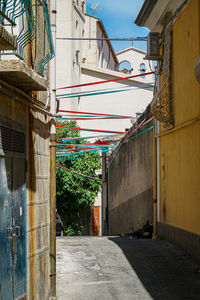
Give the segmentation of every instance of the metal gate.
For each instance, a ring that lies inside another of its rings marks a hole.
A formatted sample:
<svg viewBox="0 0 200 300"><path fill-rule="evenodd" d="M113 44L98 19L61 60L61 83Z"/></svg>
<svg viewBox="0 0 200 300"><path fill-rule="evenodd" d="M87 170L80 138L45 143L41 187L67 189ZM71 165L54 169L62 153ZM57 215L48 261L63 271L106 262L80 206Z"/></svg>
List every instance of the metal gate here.
<svg viewBox="0 0 200 300"><path fill-rule="evenodd" d="M26 279L26 199L26 167L25 144L25 134L3 125L1 121L0 126L0 300L26 299L26 292L27 288Z"/></svg>

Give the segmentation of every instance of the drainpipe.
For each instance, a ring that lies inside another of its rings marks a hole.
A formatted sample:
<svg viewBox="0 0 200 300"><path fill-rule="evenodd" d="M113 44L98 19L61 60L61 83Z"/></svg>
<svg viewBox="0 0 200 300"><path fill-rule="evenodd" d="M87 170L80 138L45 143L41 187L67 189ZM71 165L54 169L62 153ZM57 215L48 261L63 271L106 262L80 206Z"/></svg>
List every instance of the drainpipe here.
<svg viewBox="0 0 200 300"><path fill-rule="evenodd" d="M156 121L154 117L153 124L154 122L155 126L153 128L153 239L156 239L157 235L157 148L156 133Z"/></svg>
<svg viewBox="0 0 200 300"><path fill-rule="evenodd" d="M106 167L107 169L106 162L106 153L102 153L102 207L101 212L102 219L101 217L102 229L102 235L107 235L106 224L106 219L107 201L107 184Z"/></svg>
<svg viewBox="0 0 200 300"><path fill-rule="evenodd" d="M56 120L54 116L50 120L50 237L50 293L52 298L56 296ZM54 57L49 63L49 81L50 103L50 111L52 115L56 115L56 97L55 93L56 85L56 58ZM50 20L51 26L52 36L54 47L56 46L56 0L50 0Z"/></svg>
<svg viewBox="0 0 200 300"><path fill-rule="evenodd" d="M160 125L159 121L156 121L156 134L157 150L157 222L160 222L160 207L161 203L160 198L160 138L158 136L160 133Z"/></svg>

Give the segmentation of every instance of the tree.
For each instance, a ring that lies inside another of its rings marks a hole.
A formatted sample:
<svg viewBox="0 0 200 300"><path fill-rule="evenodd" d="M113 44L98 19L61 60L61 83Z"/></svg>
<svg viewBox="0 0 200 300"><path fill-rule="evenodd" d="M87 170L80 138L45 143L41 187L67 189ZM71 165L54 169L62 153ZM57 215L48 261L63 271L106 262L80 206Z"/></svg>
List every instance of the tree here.
<svg viewBox="0 0 200 300"><path fill-rule="evenodd" d="M57 158L57 164L61 165L69 169L80 173L86 175L96 178L98 180L94 180L79 176L75 174L64 169L58 167L56 176L57 180L57 206L58 212L62 215L67 215L67 226L70 228L76 227L74 222L80 214L80 213L84 208L88 208L92 206L97 195L100 189L101 184L97 175L96 176L96 171L101 168L101 162L98 153L91 153L93 152L77 155L74 160L72 157ZM59 128L57 131L57 138L80 137L80 130L63 129ZM58 125L69 127L77 127L76 121L69 121L61 122L57 122L57 126ZM75 143L78 144L83 144L87 143L87 140L76 140ZM69 141L70 144L74 143L74 141Z"/></svg>

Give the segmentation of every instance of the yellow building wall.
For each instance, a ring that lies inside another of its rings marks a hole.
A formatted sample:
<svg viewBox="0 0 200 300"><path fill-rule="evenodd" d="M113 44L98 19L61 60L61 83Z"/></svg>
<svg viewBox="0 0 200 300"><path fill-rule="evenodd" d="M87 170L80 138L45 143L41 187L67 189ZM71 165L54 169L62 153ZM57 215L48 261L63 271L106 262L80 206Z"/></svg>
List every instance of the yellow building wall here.
<svg viewBox="0 0 200 300"><path fill-rule="evenodd" d="M160 170L161 192L161 209L160 214L162 222L200 235L200 120L196 121L188 125L168 133L160 137L160 162L161 166ZM200 0L191 0L182 13L173 25L173 99L175 128L192 120L200 117L200 86L197 82L194 75L194 65L197 58L200 53Z"/></svg>

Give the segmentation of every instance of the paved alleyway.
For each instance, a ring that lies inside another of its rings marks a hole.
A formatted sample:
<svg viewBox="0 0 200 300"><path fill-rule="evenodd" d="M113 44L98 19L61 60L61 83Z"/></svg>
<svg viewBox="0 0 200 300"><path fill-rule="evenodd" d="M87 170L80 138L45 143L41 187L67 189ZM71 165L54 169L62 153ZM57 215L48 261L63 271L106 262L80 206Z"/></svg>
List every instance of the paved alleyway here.
<svg viewBox="0 0 200 300"><path fill-rule="evenodd" d="M113 299L117 300L136 299L152 299L163 300L167 299L172 300L180 299L181 300L200 299L200 273L199 266L186 256L181 251L165 241L141 240L131 240L124 238L90 237L62 237L57 239L57 300L108 300Z"/></svg>

